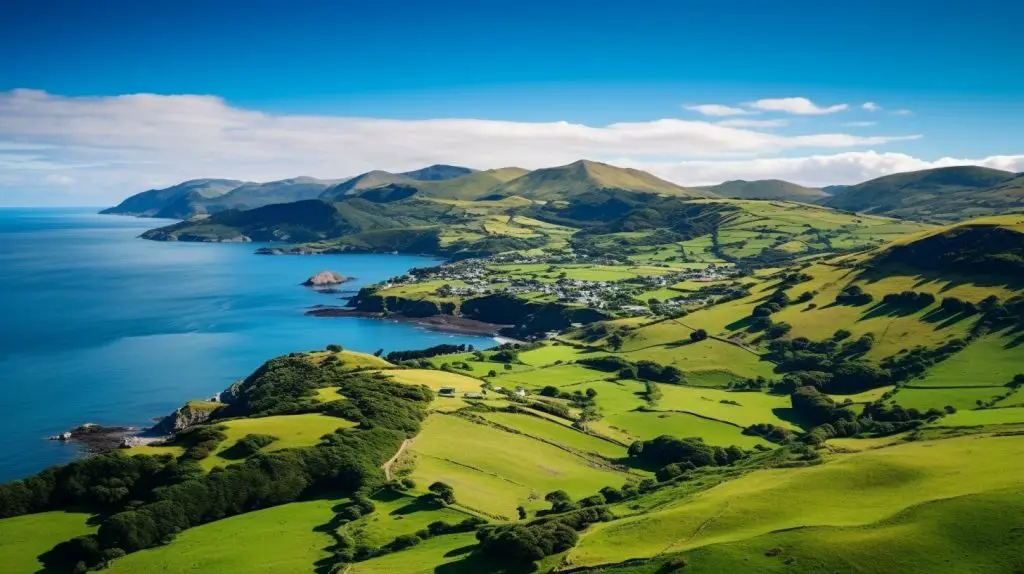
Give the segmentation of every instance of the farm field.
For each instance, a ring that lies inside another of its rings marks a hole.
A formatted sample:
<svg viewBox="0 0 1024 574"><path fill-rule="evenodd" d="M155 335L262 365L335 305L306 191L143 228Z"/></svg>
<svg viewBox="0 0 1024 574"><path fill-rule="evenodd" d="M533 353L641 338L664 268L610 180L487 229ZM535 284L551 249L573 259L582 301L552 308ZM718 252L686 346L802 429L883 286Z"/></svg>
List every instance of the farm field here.
<svg viewBox="0 0 1024 574"><path fill-rule="evenodd" d="M527 365L537 367L551 365L558 361L569 362L574 361L580 358L599 356L605 353L595 352L588 349L582 349L568 345L556 344L546 344L539 348L519 353L518 357L521 362Z"/></svg>
<svg viewBox="0 0 1024 574"><path fill-rule="evenodd" d="M417 462L412 477L419 485L428 485L436 481L442 481L454 486L457 503L494 515L514 517L516 507L522 505L531 511L549 506L542 498L548 492L562 488L575 498L594 494L603 486L622 484L630 479L629 474L596 465L591 461L535 439L506 432L450 415L434 415L427 420L420 435L414 441L411 448Z"/></svg>
<svg viewBox="0 0 1024 574"><path fill-rule="evenodd" d="M948 405L960 410L975 409L978 401L985 401L1006 392L1005 388L978 387L958 388L917 388L910 386L904 386L897 391L891 401L905 408L916 408L923 411L933 408L942 409Z"/></svg>
<svg viewBox="0 0 1024 574"><path fill-rule="evenodd" d="M171 544L137 552L115 562L109 571L114 574L121 573L159 572L174 573L204 572L233 573L266 572L310 572L317 561L328 556L327 548L334 542L328 534L315 530L319 526L328 523L334 516L333 507L340 503L342 499L318 499L259 510L235 516L192 528L180 533Z"/></svg>
<svg viewBox="0 0 1024 574"><path fill-rule="evenodd" d="M96 528L88 524L90 514L59 511L52 511L9 518L0 519L0 569L12 573L23 573L46 572L45 565L39 560L39 556L51 550L56 544L71 538L95 532Z"/></svg>
<svg viewBox="0 0 1024 574"><path fill-rule="evenodd" d="M530 415L496 412L488 412L480 415L487 420L516 430L526 435L534 437L585 453L590 453L609 458L624 458L626 454L626 447L595 437L558 423Z"/></svg>
<svg viewBox="0 0 1024 574"><path fill-rule="evenodd" d="M959 496L1021 487L1024 463L1019 454L1024 446L1024 437L984 437L970 436L936 441L916 442L836 457L820 466L780 470L758 470L654 512L599 525L584 534L576 548L569 553L568 561L575 566L593 566L621 561L628 557L648 557L667 552L679 552L712 545L746 540L786 528L814 526L850 527L872 524L918 504ZM856 491L859 503L851 505L844 493Z"/></svg>
<svg viewBox="0 0 1024 574"><path fill-rule="evenodd" d="M739 427L729 424L685 413L648 411L629 411L610 414L605 417L603 422L626 435L632 440L649 440L661 435L669 435L677 437L699 437L709 444L724 447L734 445L747 449L759 444L766 446L770 444L756 436L743 435Z"/></svg>
<svg viewBox="0 0 1024 574"><path fill-rule="evenodd" d="M992 334L971 342L966 348L929 369L924 378L913 382L924 386L949 387L1001 387L1011 382L1016 375L1024 372L1024 345L1007 348L1012 338L998 334Z"/></svg>
<svg viewBox="0 0 1024 574"><path fill-rule="evenodd" d="M344 526L343 530L354 537L358 542L376 547L383 546L398 536L414 533L425 528L432 522L440 520L453 524L465 519L468 515L455 509L442 507L386 489L371 497L376 507L374 512Z"/></svg>
<svg viewBox="0 0 1024 574"><path fill-rule="evenodd" d="M992 408L976 410L960 410L937 421L933 426L949 427L968 426L977 426L1024 423L1024 407L1007 407L1005 408Z"/></svg>
<svg viewBox="0 0 1024 574"><path fill-rule="evenodd" d="M404 551L390 554L354 564L347 572L351 574L391 574L400 572L404 574L432 574L436 572L449 572L453 574L470 574L483 571L479 569L482 565L476 561L469 561L468 556L471 546L476 543L475 533L465 533L434 537Z"/></svg>
<svg viewBox="0 0 1024 574"><path fill-rule="evenodd" d="M576 364L562 364L538 369L507 373L500 376L492 381L503 386L519 385L528 388L538 388L550 385L558 387L564 387L594 381L602 380L614 375Z"/></svg>
<svg viewBox="0 0 1024 574"><path fill-rule="evenodd" d="M696 388L664 384L659 386L664 396L656 407L660 410L684 411L743 427L758 423L771 423L792 428L798 428L791 418L791 404L788 396L773 395L761 392L735 392L706 388ZM731 404L722 401L732 401L740 404Z"/></svg>

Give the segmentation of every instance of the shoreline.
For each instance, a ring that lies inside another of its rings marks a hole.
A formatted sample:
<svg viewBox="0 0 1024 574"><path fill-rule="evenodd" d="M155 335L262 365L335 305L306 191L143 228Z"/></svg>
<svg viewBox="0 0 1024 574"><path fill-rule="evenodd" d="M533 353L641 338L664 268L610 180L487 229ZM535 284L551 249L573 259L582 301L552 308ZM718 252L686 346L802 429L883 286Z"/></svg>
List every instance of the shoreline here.
<svg viewBox="0 0 1024 574"><path fill-rule="evenodd" d="M386 315L378 312L362 311L350 308L327 306L316 306L305 311L305 315L315 317L350 317L367 318L414 324L432 330L457 334L489 336L498 338L500 329L508 325L500 325L452 315L435 315L427 317L413 317L397 314Z"/></svg>

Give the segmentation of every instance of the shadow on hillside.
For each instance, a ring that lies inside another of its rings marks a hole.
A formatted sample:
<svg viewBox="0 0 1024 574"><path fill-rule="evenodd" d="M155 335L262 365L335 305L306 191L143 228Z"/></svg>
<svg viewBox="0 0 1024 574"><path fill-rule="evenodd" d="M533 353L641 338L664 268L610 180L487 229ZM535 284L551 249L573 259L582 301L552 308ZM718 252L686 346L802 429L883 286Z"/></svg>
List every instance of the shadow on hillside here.
<svg viewBox="0 0 1024 574"><path fill-rule="evenodd" d="M896 304L879 302L865 312L858 321L864 321L870 319L884 316L893 317L904 317L912 315L919 312L928 307L932 303L910 304Z"/></svg>
<svg viewBox="0 0 1024 574"><path fill-rule="evenodd" d="M422 496L414 499L409 503L392 511L389 515L398 516L403 516L420 512L440 510L442 505L429 496Z"/></svg>
<svg viewBox="0 0 1024 574"><path fill-rule="evenodd" d="M921 319L921 321L935 325L934 330L941 330L952 326L971 317L975 313L965 312L951 312L940 307L925 314Z"/></svg>
<svg viewBox="0 0 1024 574"><path fill-rule="evenodd" d="M537 567L533 564L518 564L505 562L498 564L492 559L472 550L476 546L466 546L449 552L446 556L465 554L467 555L460 560L441 565L434 569L435 574L478 574L482 573L505 574L528 574L536 571Z"/></svg>
<svg viewBox="0 0 1024 574"><path fill-rule="evenodd" d="M772 409L772 413L779 419L786 422L796 425L802 428L806 428L807 421L798 415L796 410L790 407L777 407Z"/></svg>

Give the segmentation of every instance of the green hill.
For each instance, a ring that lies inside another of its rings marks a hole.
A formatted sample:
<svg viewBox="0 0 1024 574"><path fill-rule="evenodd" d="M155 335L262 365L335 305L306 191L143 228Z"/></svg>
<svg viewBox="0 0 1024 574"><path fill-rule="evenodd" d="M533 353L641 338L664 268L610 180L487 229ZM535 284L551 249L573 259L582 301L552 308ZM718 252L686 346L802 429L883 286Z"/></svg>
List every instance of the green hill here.
<svg viewBox="0 0 1024 574"><path fill-rule="evenodd" d="M641 170L616 167L602 163L585 160L582 160L563 166L535 170L495 188L494 193L507 196L516 195L530 199L548 201L565 200L584 193L602 189L609 189L670 195L679 197L698 198L711 196L707 192L684 188L661 179Z"/></svg>
<svg viewBox="0 0 1024 574"><path fill-rule="evenodd" d="M959 166L896 174L878 178L842 189L822 203L829 207L850 211L883 214L932 221L955 221L986 215L993 215L1024 209L1024 186L1020 177L1010 172L975 166Z"/></svg>
<svg viewBox="0 0 1024 574"><path fill-rule="evenodd" d="M221 179L199 179L187 181L167 188L149 190L129 197L118 205L101 211L102 214L115 214L145 217L184 218L194 214L189 207L193 202L200 202L222 196L246 183L241 181Z"/></svg>
<svg viewBox="0 0 1024 574"><path fill-rule="evenodd" d="M426 181L414 184L422 195L441 199L474 200L493 194L496 188L509 181L528 173L525 169L510 167L475 172L456 178L437 181Z"/></svg>
<svg viewBox="0 0 1024 574"><path fill-rule="evenodd" d="M363 190L390 184L413 184L417 182L433 183L457 179L473 174L475 170L463 167L444 165L433 165L417 170L400 173L393 173L380 170L376 170L364 173L325 189L319 197L326 200L336 200L353 195L357 195Z"/></svg>
<svg viewBox="0 0 1024 574"><path fill-rule="evenodd" d="M790 182L779 180L758 180L752 181L734 180L711 186L706 186L699 189L724 198L745 199L775 199L808 202L817 202L830 195L820 189L801 186Z"/></svg>

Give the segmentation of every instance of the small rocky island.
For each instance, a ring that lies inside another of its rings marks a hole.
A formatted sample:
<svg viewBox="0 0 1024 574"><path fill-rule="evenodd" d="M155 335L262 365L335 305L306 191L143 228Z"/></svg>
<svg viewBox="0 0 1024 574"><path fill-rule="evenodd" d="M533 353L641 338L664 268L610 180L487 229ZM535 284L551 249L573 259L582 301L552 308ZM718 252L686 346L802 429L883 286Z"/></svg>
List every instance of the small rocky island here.
<svg viewBox="0 0 1024 574"><path fill-rule="evenodd" d="M346 277L336 272L328 270L324 270L310 277L301 284L310 287L333 287L352 280L352 278Z"/></svg>

